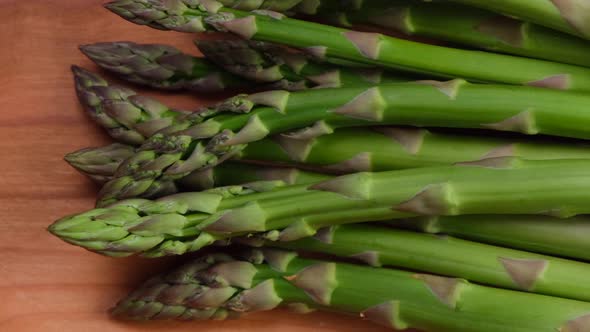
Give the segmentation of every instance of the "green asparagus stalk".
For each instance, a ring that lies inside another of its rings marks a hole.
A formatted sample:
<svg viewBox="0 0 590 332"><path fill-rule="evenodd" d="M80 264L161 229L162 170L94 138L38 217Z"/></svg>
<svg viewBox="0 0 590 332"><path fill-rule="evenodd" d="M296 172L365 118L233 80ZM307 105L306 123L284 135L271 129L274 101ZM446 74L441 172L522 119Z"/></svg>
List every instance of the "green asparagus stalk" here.
<svg viewBox="0 0 590 332"><path fill-rule="evenodd" d="M232 89L240 89L249 85L246 81L219 68L207 60L186 54L171 46L155 44L138 44L131 42L105 42L79 46L80 50L95 63L104 69L115 73L120 77L131 82L160 89L173 90L188 90L202 92L217 92Z"/></svg>
<svg viewBox="0 0 590 332"><path fill-rule="evenodd" d="M128 159L136 152L134 147L124 144L118 143L114 143L103 147L93 148L86 148L67 154L64 158L69 164L80 172L99 184L103 184L112 179L115 172L124 160Z"/></svg>
<svg viewBox="0 0 590 332"><path fill-rule="evenodd" d="M530 1L508 0L450 0L450 1L487 9L518 18L561 31L589 39L590 37L590 7L587 1L583 0L544 0Z"/></svg>
<svg viewBox="0 0 590 332"><path fill-rule="evenodd" d="M333 133L307 139L302 139L282 134L250 143L234 158L240 160L278 162L299 167L312 166L314 170L325 172L348 173L367 171L376 172L411 168L450 165L461 162L474 161L493 157L514 156L529 160L562 159L590 159L590 152L584 143L560 142L546 139L536 140L520 137L499 137L469 134L456 134L433 131L421 128L406 127L378 126L367 128L345 128L337 129Z"/></svg>
<svg viewBox="0 0 590 332"><path fill-rule="evenodd" d="M296 168L284 167L277 167L230 162L215 167L192 173L188 176L182 179L179 184L181 191L196 191L209 189L217 187L236 185L254 185L259 184L263 186L268 181L273 183L278 181L287 185L312 183L330 178L331 176L323 174L303 171Z"/></svg>
<svg viewBox="0 0 590 332"><path fill-rule="evenodd" d="M206 58L228 71L236 75L250 80L264 82L274 82L276 87L292 91L301 90L307 88L344 87L363 86L388 83L392 83L415 80L410 77L399 74L384 73L376 68L355 68L341 67L319 62L308 57L304 54L290 51L281 46L260 42L240 40L196 40L197 46Z"/></svg>
<svg viewBox="0 0 590 332"><path fill-rule="evenodd" d="M307 238L290 242L261 241L263 245L291 250L353 258L375 267L389 266L466 279L470 281L497 287L531 292L584 301L590 301L589 283L590 264L547 256L444 236L439 236L368 225L341 225L319 231L315 238ZM252 238L246 240L252 242Z"/></svg>
<svg viewBox="0 0 590 332"><path fill-rule="evenodd" d="M248 82L270 83L264 88L279 88L292 91L317 87L363 86L384 83L408 81L413 79L409 76L386 74L376 68L345 68L315 61L302 53L288 52L282 47L265 43L240 40L212 40L198 42L198 46L206 58L199 58L186 54L170 46L154 44L138 44L127 42L100 43L81 46L81 50L91 59L104 69L117 73L122 78L132 82L163 89L186 89L204 92L212 92L247 87Z"/></svg>
<svg viewBox="0 0 590 332"><path fill-rule="evenodd" d="M246 96L238 96L232 100L241 99L240 104L254 104L250 113L216 116L196 125L187 124L164 129L152 137L140 148L141 152L128 160L126 166L119 168L115 178L102 189L100 200L107 204L115 200L126 198L132 192L136 195L146 197L146 192L156 193L159 186L172 182L198 169L215 165L239 153L250 143L274 135L285 133L292 138L309 139L332 132L335 128L377 125L407 125L439 127L479 128L519 132L526 134L545 134L590 139L590 117L586 107L590 102L590 97L584 94L526 87L498 85L469 84L463 81L456 80L444 83L431 81L391 84L366 88L314 89L296 92L272 91ZM410 139L406 142L411 151L419 140Z"/></svg>
<svg viewBox="0 0 590 332"><path fill-rule="evenodd" d="M183 191L198 191L222 186L237 185L261 181L282 181L288 184L297 184L310 183L329 178L328 175L303 171L290 167L275 167L267 165L258 165L227 162L216 167L194 172L178 181L178 188ZM82 173L98 183L104 183L112 178L116 170L125 160L135 153L135 149L131 146L117 143L97 148L85 148L66 155L65 159L72 166Z"/></svg>
<svg viewBox="0 0 590 332"><path fill-rule="evenodd" d="M104 127L114 139L127 144L138 145L143 143L161 129L180 123L187 125L199 123L204 119L220 112L247 112L252 105L239 95L217 105L191 112L173 109L152 98L139 94L128 88L113 85L98 75L73 65L72 70L74 75L76 90L81 104L95 122ZM369 82L391 82L403 80L401 76L386 75L382 76L378 71L371 72L366 69L361 69L357 71L344 69L333 71L333 66L331 70L325 72L324 78L320 78L321 73L314 77L308 76L309 80L329 86L336 85L364 86L373 85ZM294 77L281 79L276 85L292 88L296 86L303 87L298 79L291 81ZM304 66L308 69L307 74L311 75L314 66ZM226 44L217 41L217 45ZM180 130L185 128L174 127ZM154 45L142 45L146 47Z"/></svg>
<svg viewBox="0 0 590 332"><path fill-rule="evenodd" d="M392 225L403 226L434 234L447 234L477 241L548 254L586 260L590 260L590 247L587 240L590 230L590 220L584 217L561 219L543 216L491 215L489 216L469 216L437 217L390 221ZM251 166L246 164L224 163L217 167L193 173L179 181L179 188L186 191L198 191L220 186L235 185L261 181L282 181L288 184L303 184L320 180L321 175L289 168L276 168L265 166ZM83 174L100 183L111 178L116 169L125 158L132 154L134 150L129 146L116 143L102 148L84 149L68 155L65 159ZM465 152L469 146L461 146L465 142L473 142L473 138L457 136L457 140L441 141L449 145L436 146L435 141L424 140L421 149L431 146L434 158L444 157L455 152ZM343 134L343 148L350 137L350 144L373 133L367 130L348 130L352 134L349 138ZM335 138L344 131L338 131L333 134L319 137L326 146L338 147L339 140ZM526 155L533 158L522 145L511 145L518 155ZM372 149L388 142L368 141L364 146ZM397 158L395 153L390 156L393 161L390 165L395 165L396 160L405 158L404 151L400 151L401 155ZM547 155L540 153L538 157L554 157L559 160L562 156L547 151ZM259 141L270 148L274 146L273 141ZM428 165L416 163L416 165L408 164L403 167L423 167ZM323 157L328 151L317 151L317 157ZM256 152L269 152L268 148ZM445 135L438 135L438 139L445 138Z"/></svg>
<svg viewBox="0 0 590 332"><path fill-rule="evenodd" d="M72 66L78 98L83 107L93 120L105 128L114 139L126 144L137 145L144 143L146 139L154 135L157 131L174 126L178 127L180 123L186 126L196 124L218 113L227 112L240 113L249 111L252 105L239 95L235 98L230 98L218 104L191 112L171 108L152 98L139 94L128 88L112 85L98 75L76 66Z"/></svg>
<svg viewBox="0 0 590 332"><path fill-rule="evenodd" d="M371 128L345 128L336 130L331 134L303 140L283 135L279 135L248 144L241 152L232 159L258 163L263 162L282 165L289 167L312 168L319 172L340 174L364 171L384 171L409 168L438 166L502 156L514 156L529 160L560 159L590 159L590 150L585 144L568 142L567 144L546 140L528 140L516 137L508 138L478 135L458 135L436 132L420 128L382 126ZM112 179L119 165L136 151L131 147L116 143L102 148L87 148L70 154L65 158L74 167L94 179L98 169L101 180ZM205 172L217 172L217 168L209 168ZM178 182L193 177L192 173ZM223 182L228 185L241 182ZM203 174L201 170L196 174Z"/></svg>
<svg viewBox="0 0 590 332"><path fill-rule="evenodd" d="M567 227L558 219L538 216L532 217L510 216L510 220L492 216L484 216L476 219L479 223L473 222L465 224L462 220L471 221L473 216L441 218L442 222L429 220L428 222L409 221L412 226L424 226L424 230L448 233L461 237L472 238L481 241L511 246L523 249L584 259L590 259L587 253L585 225L587 221L583 217L579 223L574 219L568 221ZM300 171L292 168L253 167L249 165L228 163L202 171L197 171L180 180L178 186L181 191L195 191L208 189L217 186L234 185L260 181L279 180L289 184L302 184L320 180L323 175ZM320 136L317 141L322 143L316 146L318 157L324 158L331 152L337 152L341 147L345 153L348 142L353 147L355 143L361 143L360 147L372 147L366 151L387 145L389 140L363 141L375 132L367 130L348 130L350 136L336 137L346 131L338 131L332 135ZM448 153L467 152L470 145L461 143L474 142L473 138L441 135L425 133L436 140L425 140L420 149L432 150L433 158L449 157ZM557 145L554 155L549 149L543 150L544 145L539 145L537 150L527 150L526 144L516 145L500 145L491 147L489 151L509 151L501 146L511 146L516 155L523 155L534 158L563 158L567 148L562 152ZM92 159L101 155L86 149L90 153L86 159L83 152L78 154L78 165L84 165L84 170L104 169L101 160L110 160L108 152L99 159ZM384 157L385 166L398 167L407 153L399 149L393 155L372 153L372 157ZM335 169L352 173L355 163L345 162L329 166L328 172ZM429 154L419 155L416 164L401 164L405 167L426 167ZM271 140L263 143L257 153L266 153L274 146L279 156L281 152ZM321 151L321 144L325 144L326 151ZM372 165L379 167L379 158ZM113 172L117 165L108 165ZM579 155L573 154L569 158L574 158ZM99 165L87 165L94 162ZM437 140L444 144L439 146ZM445 138L453 139L445 142ZM580 152L586 151L580 147ZM352 168L347 169L344 164ZM471 160L465 157L464 161Z"/></svg>
<svg viewBox="0 0 590 332"><path fill-rule="evenodd" d="M232 318L246 312L270 310L278 306L290 306L301 311L317 308L359 315L367 320L395 329L417 328L425 331L490 332L519 331L527 332L582 331L587 328L589 303L548 296L487 287L469 283L465 280L396 270L298 258L294 253L265 250L261 252L248 254L250 261L218 255L196 260L166 274L153 278L117 304L112 313L115 317L139 320L160 319L198 320Z"/></svg>
<svg viewBox="0 0 590 332"><path fill-rule="evenodd" d="M583 217L577 217L564 220L550 217L538 216L495 216L468 216L438 217L404 220L394 220L390 223L397 226L401 225L433 234L447 234L473 240L548 254L586 260L590 260L590 247L587 240L590 230L590 221ZM192 191L204 190L219 186L234 185L262 181L281 181L287 184L303 184L320 180L321 175L290 168L256 167L245 164L225 163L217 167L193 173L178 182L181 190ZM82 173L99 183L109 180L122 161L130 156L135 150L129 146L117 143L101 148L88 148L67 155L65 159ZM470 139L466 138L455 143L470 142ZM464 150L459 144L457 150ZM360 134L357 138L364 137ZM377 145L366 145L373 147Z"/></svg>
<svg viewBox="0 0 590 332"><path fill-rule="evenodd" d="M404 227L434 234L446 234L476 241L547 254L585 260L590 260L590 245L588 239L590 232L590 219L584 216L580 216L566 219L559 219L548 216L490 215L478 215L473 216L433 217L402 220L393 220L387 223L399 227Z"/></svg>
<svg viewBox="0 0 590 332"><path fill-rule="evenodd" d="M523 85L531 85L557 89L585 91L590 91L590 69L540 60L490 53L464 50L425 44L385 36L381 34L354 31L287 18L283 15L268 11L258 11L248 12L221 6L222 2L212 1L175 1L173 5L163 0L117 0L105 5L110 10L126 19L138 24L148 25L155 28L188 32L199 32L207 30L226 30L247 39L284 44L291 47L304 48L319 57L339 58L383 67L389 69L397 69L449 78L458 77L474 81L495 82Z"/></svg>
<svg viewBox="0 0 590 332"><path fill-rule="evenodd" d="M375 173L355 173L308 185L283 186L269 191L247 195L223 195L213 192L182 193L154 200L132 199L119 202L110 206L63 218L49 227L49 231L66 241L106 255L128 255L139 253L152 257L181 254L199 249L218 240L252 233L273 231L278 239L287 241L313 235L318 229L334 225L420 216L490 214L534 214L551 215L563 218L589 213L590 185L589 160L563 160L525 161L515 158L502 157L453 166L421 168ZM142 189L143 183L139 180L136 188Z"/></svg>
<svg viewBox="0 0 590 332"><path fill-rule="evenodd" d="M541 26L476 8L441 2L432 3L412 1L371 0L352 3L343 3L337 0L304 2L299 6L304 13L328 18L340 25L350 27L355 23L370 24L388 29L394 29L410 35L427 37L493 51L589 67L590 61L587 56L590 52L590 44L585 40Z"/></svg>

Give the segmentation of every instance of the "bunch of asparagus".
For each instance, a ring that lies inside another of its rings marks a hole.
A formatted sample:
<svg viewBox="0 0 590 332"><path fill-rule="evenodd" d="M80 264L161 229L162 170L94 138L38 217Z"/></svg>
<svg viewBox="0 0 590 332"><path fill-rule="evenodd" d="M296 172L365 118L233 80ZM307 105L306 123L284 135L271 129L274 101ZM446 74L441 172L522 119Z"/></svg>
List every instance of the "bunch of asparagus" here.
<svg viewBox="0 0 590 332"><path fill-rule="evenodd" d="M81 51L103 69L131 83L159 89L205 93L232 91L235 96L196 110L178 110L126 87L113 85L98 74L73 65L76 92L85 111L117 141L109 146L82 149L68 154L65 161L102 186L95 209L62 218L51 225L49 231L66 242L113 258L136 255L150 258L191 253L210 246L220 253L205 255L163 275L152 278L116 305L112 315L129 319L223 319L285 305L302 313L317 309L350 313L394 329L417 328L426 331L554 331L569 332L590 330L590 250L590 226L590 151L586 140L590 139L590 63L586 55L590 47L589 6L582 0L526 2L506 0L432 2L379 0L363 1L313 0L114 0L105 7L127 20L159 29L186 32L220 31L229 34L227 39L195 42L204 57L189 55L169 46L114 42L80 46ZM427 40L420 42L387 35L393 31Z"/></svg>

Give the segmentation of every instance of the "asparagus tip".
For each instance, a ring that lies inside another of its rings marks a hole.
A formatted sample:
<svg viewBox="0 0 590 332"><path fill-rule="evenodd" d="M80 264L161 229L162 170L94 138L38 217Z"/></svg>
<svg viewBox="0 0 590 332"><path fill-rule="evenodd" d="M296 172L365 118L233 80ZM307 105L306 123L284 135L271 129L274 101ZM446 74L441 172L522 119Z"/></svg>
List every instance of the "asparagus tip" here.
<svg viewBox="0 0 590 332"><path fill-rule="evenodd" d="M115 0L102 4L104 8L121 17L134 23L143 25L148 24L152 21L153 15L157 15L158 11L156 10L155 12L150 10L150 5L149 1L141 0ZM156 24L157 25L152 27L163 29L160 27Z"/></svg>
<svg viewBox="0 0 590 332"><path fill-rule="evenodd" d="M81 67L76 65L71 65L70 68L74 75L78 75L86 71Z"/></svg>
<svg viewBox="0 0 590 332"><path fill-rule="evenodd" d="M78 44L78 49L84 54L87 56L88 56L88 54L91 49L90 46L93 44L80 44L79 46Z"/></svg>
<svg viewBox="0 0 590 332"><path fill-rule="evenodd" d="M77 87L82 87L101 86L105 86L109 84L98 75L91 72L81 67L76 65L72 65L71 70L74 76L74 78Z"/></svg>
<svg viewBox="0 0 590 332"><path fill-rule="evenodd" d="M47 228L50 233L64 241L101 254L124 256L148 250L158 245L164 240L163 236L153 235L153 229L135 234L130 233L129 229L140 224L143 220L139 210L130 202L125 205L119 205L108 208L100 208L91 210L84 213L67 216L57 220Z"/></svg>
<svg viewBox="0 0 590 332"><path fill-rule="evenodd" d="M100 42L98 43L88 44L84 44L78 45L78 49L86 56L90 58L91 60L96 61L95 58L100 58L102 54L106 52L110 55L115 52L118 48L120 48L125 45L136 45L132 42Z"/></svg>
<svg viewBox="0 0 590 332"><path fill-rule="evenodd" d="M112 11L113 13L118 14L122 11L120 7L119 9L118 3L121 1L115 0L111 1L109 1L103 4L103 7L108 10Z"/></svg>
<svg viewBox="0 0 590 332"><path fill-rule="evenodd" d="M85 148L69 153L64 156L64 160L70 165L85 175L101 182L113 175L116 170L121 163L128 158L134 155L135 149L131 146L118 143L114 143L109 145L97 148L91 147Z"/></svg>
<svg viewBox="0 0 590 332"><path fill-rule="evenodd" d="M78 151L70 153L67 154L63 157L66 162L71 165L75 164L78 162L78 158L79 158L77 153Z"/></svg>

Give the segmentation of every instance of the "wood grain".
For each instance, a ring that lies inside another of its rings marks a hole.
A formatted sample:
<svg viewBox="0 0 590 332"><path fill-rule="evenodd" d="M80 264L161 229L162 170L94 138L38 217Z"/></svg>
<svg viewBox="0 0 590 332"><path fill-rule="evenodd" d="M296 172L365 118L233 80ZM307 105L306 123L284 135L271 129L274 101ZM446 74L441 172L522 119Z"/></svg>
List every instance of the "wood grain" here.
<svg viewBox="0 0 590 332"><path fill-rule="evenodd" d="M194 36L156 31L127 23L102 8L99 1L49 0L0 0L0 43L3 48L0 52L0 62L3 66L0 78L0 156L3 166L0 175L0 276L0 331L88 332L157 331L263 332L270 331L299 332L324 331L387 331L355 318L319 312L302 316L279 310L270 313L252 314L241 320L222 322L170 323L143 324L118 322L110 319L105 311L134 286L149 276L175 263L178 259L149 260L104 258L65 244L49 235L45 229L56 218L92 207L97 188L62 161L63 154L82 147L101 145L109 142L108 137L84 115L75 98L69 66L75 64L96 70L77 50L77 45L101 41L130 40L138 42L156 42L172 44L186 51L196 53L191 43ZM176 107L193 108L200 104L211 102L215 97L165 94L141 90Z"/></svg>

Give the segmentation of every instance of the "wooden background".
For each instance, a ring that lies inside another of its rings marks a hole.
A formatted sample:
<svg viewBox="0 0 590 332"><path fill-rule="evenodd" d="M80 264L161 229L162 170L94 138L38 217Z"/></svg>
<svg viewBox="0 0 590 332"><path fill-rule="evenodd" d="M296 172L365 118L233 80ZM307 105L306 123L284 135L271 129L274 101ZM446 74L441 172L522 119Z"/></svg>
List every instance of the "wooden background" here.
<svg viewBox="0 0 590 332"><path fill-rule="evenodd" d="M49 235L45 229L52 221L62 216L91 208L97 188L62 161L62 155L79 148L109 143L109 138L86 117L76 100L69 66L73 63L96 70L77 50L77 45L102 41L132 40L138 42L156 42L172 44L195 54L192 42L194 36L168 32L160 32L130 24L103 9L99 0L0 0L0 106L0 159L2 163L0 177L0 331L89 332L154 331L260 332L271 331L294 332L329 331L387 331L359 319L324 313L315 313L301 316L280 310L250 315L238 321L181 323L174 322L140 323L125 323L110 319L105 311L141 281L176 262L179 258L162 260L116 259L105 258L66 244ZM193 108L214 99L206 96L167 95L141 90L176 107Z"/></svg>

